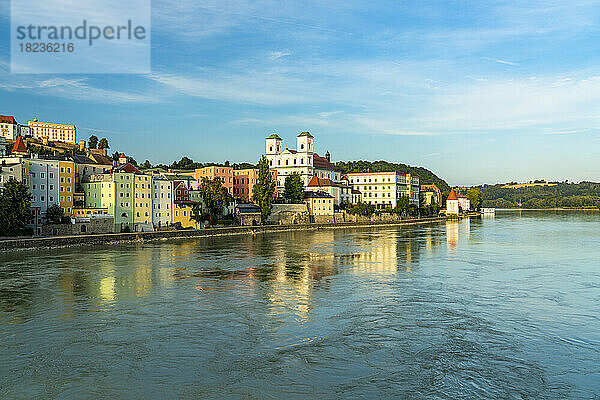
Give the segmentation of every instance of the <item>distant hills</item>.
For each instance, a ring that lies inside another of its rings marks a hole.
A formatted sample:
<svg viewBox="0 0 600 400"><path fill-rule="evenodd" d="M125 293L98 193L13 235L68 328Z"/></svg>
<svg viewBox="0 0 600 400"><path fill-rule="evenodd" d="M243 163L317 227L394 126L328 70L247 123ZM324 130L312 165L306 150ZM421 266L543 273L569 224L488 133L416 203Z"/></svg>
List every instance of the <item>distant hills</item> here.
<svg viewBox="0 0 600 400"><path fill-rule="evenodd" d="M403 174L409 174L418 176L420 179L420 184L434 184L442 191L449 191L450 187L447 182L440 178L429 170L423 167L415 167L400 163L393 163L385 161L341 161L335 162L335 166L344 173L361 172L390 172L394 171Z"/></svg>
<svg viewBox="0 0 600 400"><path fill-rule="evenodd" d="M486 185L476 186L484 192L482 207L509 208L600 208L600 183L592 182L582 182L578 183L537 181L530 184L506 184Z"/></svg>

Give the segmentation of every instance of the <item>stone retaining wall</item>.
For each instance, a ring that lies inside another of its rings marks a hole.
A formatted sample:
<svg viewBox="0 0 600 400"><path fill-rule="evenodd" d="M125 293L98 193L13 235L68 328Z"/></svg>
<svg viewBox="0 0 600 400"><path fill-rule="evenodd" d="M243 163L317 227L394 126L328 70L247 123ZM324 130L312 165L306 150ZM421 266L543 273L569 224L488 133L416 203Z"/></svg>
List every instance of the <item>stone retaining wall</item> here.
<svg viewBox="0 0 600 400"><path fill-rule="evenodd" d="M198 230L186 230L127 233L68 236L11 240L0 240L0 252L28 249L53 248L67 247L83 245L100 245L131 242L139 242L161 240L193 238L233 235L243 235L260 233L279 232L299 230L310 230L340 228L354 228L380 226L409 225L439 222L445 221L446 217L414 219L400 221L384 222L335 223L323 224L281 225L266 225L251 227L237 227L213 228Z"/></svg>

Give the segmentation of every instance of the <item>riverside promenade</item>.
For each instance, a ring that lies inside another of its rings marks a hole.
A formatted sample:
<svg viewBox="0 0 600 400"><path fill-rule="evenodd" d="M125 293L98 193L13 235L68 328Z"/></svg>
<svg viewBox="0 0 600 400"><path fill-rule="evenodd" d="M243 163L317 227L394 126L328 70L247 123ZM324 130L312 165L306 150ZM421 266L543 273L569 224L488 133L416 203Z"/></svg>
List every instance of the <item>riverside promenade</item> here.
<svg viewBox="0 0 600 400"><path fill-rule="evenodd" d="M445 222L448 217L429 217L395 221L375 222L371 221L359 222L347 222L320 224L268 225L208 228L196 230L184 230L126 233L97 234L9 239L0 240L0 252L68 247L141 242L174 240L237 235L253 235L261 233L283 232L288 231L301 231L329 229L387 226L412 225Z"/></svg>

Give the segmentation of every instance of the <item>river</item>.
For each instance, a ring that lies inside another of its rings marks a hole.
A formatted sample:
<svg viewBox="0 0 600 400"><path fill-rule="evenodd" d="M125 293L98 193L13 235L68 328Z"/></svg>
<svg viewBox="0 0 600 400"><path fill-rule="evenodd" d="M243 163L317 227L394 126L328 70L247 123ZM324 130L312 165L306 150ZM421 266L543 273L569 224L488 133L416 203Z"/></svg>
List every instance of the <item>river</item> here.
<svg viewBox="0 0 600 400"><path fill-rule="evenodd" d="M415 226L305 231L243 236L0 254L0 398L8 399L322 398L557 398L599 398L600 389L600 214L592 212L547 211L499 211L496 216Z"/></svg>

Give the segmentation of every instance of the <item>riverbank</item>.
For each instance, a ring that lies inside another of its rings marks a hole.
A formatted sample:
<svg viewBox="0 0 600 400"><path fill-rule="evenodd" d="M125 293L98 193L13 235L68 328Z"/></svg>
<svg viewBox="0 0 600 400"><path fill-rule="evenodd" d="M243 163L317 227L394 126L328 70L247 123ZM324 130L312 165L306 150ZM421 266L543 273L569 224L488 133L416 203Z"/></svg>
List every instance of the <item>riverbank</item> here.
<svg viewBox="0 0 600 400"><path fill-rule="evenodd" d="M5 252L21 250L49 249L66 247L116 244L125 243L162 241L211 237L241 235L293 231L302 231L328 229L351 228L383 226L415 225L419 224L436 223L446 221L447 217L433 217L429 218L411 219L398 221L384 222L331 223L327 224L281 225L266 225L249 227L245 226L218 228L210 228L198 230L186 230L164 231L129 233L118 233L87 235L10 239L0 241L0 252Z"/></svg>

